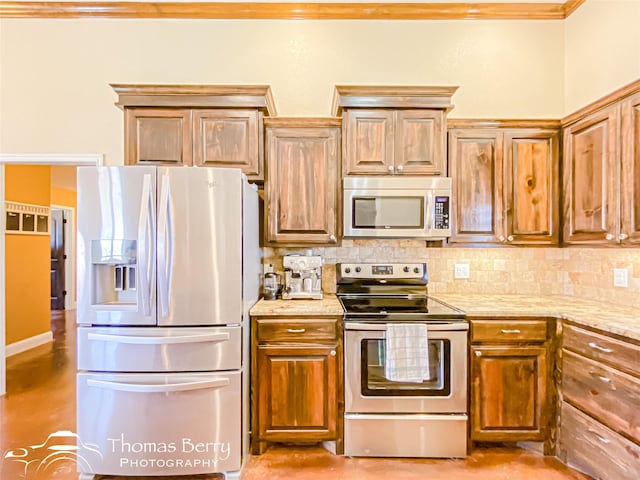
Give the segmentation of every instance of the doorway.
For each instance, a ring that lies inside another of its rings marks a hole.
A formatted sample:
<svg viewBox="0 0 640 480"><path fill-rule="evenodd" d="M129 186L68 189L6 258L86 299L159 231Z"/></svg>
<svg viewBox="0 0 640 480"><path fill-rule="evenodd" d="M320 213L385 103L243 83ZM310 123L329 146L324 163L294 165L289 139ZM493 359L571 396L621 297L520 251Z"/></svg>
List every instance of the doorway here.
<svg viewBox="0 0 640 480"><path fill-rule="evenodd" d="M67 258L65 251L65 223L66 221L63 209L51 208L50 215L50 246L51 256L50 261L51 297L50 299L52 311L65 310L65 297L67 293L65 281L65 262Z"/></svg>
<svg viewBox="0 0 640 480"><path fill-rule="evenodd" d="M71 310L76 308L75 289L75 209L68 206L51 203L51 210L51 263L51 279L52 283L51 310ZM60 267L61 273L55 272ZM54 239L54 233L58 238Z"/></svg>
<svg viewBox="0 0 640 480"><path fill-rule="evenodd" d="M3 226L2 232L0 232L0 395L4 395L6 391L6 359L5 336L6 329L5 294L5 237L4 233L5 205L5 165L13 164L18 165L51 165L94 166L103 164L103 154L52 154L48 155L28 154L0 154L0 221Z"/></svg>

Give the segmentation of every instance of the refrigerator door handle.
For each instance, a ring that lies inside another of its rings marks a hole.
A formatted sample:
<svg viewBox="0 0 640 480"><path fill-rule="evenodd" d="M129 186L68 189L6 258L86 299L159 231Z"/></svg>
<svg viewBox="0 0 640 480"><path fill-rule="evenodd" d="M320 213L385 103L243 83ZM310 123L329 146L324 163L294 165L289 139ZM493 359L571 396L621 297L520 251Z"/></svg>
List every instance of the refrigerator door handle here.
<svg viewBox="0 0 640 480"><path fill-rule="evenodd" d="M91 333L87 335L88 340L130 344L144 344L161 345L168 344L191 343L218 342L228 341L230 337L228 332L222 333L214 333L199 335L187 335L162 337L158 336L154 337L146 336L118 335Z"/></svg>
<svg viewBox="0 0 640 480"><path fill-rule="evenodd" d="M158 285L159 301L161 312L161 316L166 317L169 315L169 303L171 276L173 263L173 251L172 230L173 224L170 197L170 190L169 175L162 175L161 183L158 222Z"/></svg>
<svg viewBox="0 0 640 480"><path fill-rule="evenodd" d="M141 199L141 206L138 227L138 260L141 286L140 291L140 299L144 316L150 316L152 295L151 287L154 282L154 274L155 272L153 258L153 238L155 231L155 216L153 194L151 187L151 174L145 174L143 178L143 185Z"/></svg>
<svg viewBox="0 0 640 480"><path fill-rule="evenodd" d="M229 385L231 381L227 378L218 378L209 380L179 383L145 384L136 383L114 382L106 381L102 380L88 379L86 384L90 387L100 388L110 390L139 393L158 393L175 392L216 388L221 388Z"/></svg>

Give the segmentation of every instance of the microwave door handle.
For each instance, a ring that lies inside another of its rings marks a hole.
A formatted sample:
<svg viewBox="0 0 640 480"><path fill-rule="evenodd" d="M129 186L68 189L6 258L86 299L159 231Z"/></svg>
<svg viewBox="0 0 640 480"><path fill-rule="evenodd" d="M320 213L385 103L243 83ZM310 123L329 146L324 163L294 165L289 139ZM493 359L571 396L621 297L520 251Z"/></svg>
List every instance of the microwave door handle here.
<svg viewBox="0 0 640 480"><path fill-rule="evenodd" d="M435 207L434 206L434 199L433 194L430 190L427 194L426 222L426 230L430 233L433 229L433 215Z"/></svg>

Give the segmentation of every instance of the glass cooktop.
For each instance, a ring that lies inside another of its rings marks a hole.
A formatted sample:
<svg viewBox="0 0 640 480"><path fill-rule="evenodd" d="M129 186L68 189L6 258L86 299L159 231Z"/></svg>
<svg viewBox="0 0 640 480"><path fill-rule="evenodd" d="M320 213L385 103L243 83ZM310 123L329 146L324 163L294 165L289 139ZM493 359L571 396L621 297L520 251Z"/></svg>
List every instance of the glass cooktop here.
<svg viewBox="0 0 640 480"><path fill-rule="evenodd" d="M465 316L464 312L436 299L426 296L412 297L339 295L339 298L346 313L345 320L353 320L366 318L372 320L389 320L426 321L440 319L453 320L457 319L464 320Z"/></svg>

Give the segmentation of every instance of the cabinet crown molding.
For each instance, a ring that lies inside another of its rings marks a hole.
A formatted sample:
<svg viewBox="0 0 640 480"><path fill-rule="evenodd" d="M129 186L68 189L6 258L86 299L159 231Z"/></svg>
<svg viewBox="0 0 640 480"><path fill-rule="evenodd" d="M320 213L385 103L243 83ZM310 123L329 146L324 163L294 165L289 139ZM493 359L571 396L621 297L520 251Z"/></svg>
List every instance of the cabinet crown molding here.
<svg viewBox="0 0 640 480"><path fill-rule="evenodd" d="M273 128L282 127L307 128L315 128L338 127L342 127L342 118L338 117L325 117L327 118L319 117L269 117L264 119L264 126Z"/></svg>
<svg viewBox="0 0 640 480"><path fill-rule="evenodd" d="M118 94L117 106L121 108L130 107L173 107L186 108L190 107L213 108L254 108L262 110L265 115L273 116L277 114L275 105L270 86L266 85L195 85L111 84L112 89Z"/></svg>
<svg viewBox="0 0 640 480"><path fill-rule="evenodd" d="M459 87L455 86L355 86L335 85L332 106L332 116L340 117L344 108L417 108L440 109L448 111L454 107L450 99Z"/></svg>

